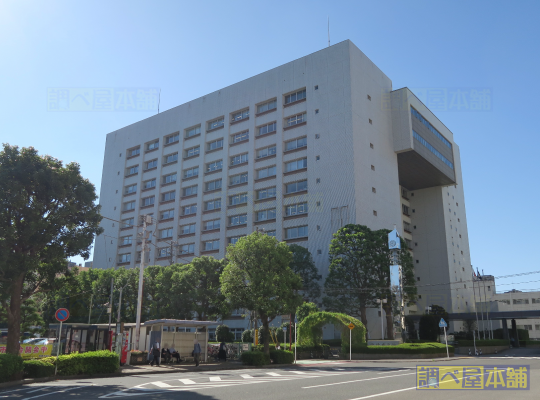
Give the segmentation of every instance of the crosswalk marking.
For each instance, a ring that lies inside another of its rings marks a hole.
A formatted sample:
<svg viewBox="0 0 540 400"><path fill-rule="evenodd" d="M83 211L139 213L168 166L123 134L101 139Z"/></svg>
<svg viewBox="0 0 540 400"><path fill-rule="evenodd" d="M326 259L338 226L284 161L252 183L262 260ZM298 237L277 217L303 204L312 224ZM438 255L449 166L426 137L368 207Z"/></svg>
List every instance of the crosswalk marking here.
<svg viewBox="0 0 540 400"><path fill-rule="evenodd" d="M190 379L180 379L178 380L186 385L189 385L196 384L196 382Z"/></svg>
<svg viewBox="0 0 540 400"><path fill-rule="evenodd" d="M153 385L163 388L168 388L172 387L172 386L166 383L159 381L155 381L157 382L152 382Z"/></svg>
<svg viewBox="0 0 540 400"><path fill-rule="evenodd" d="M268 374L266 375L275 376L283 376L279 374L274 372L269 372L265 374Z"/></svg>
<svg viewBox="0 0 540 400"><path fill-rule="evenodd" d="M253 377L253 376L246 374L241 374L240 376L245 379L252 379Z"/></svg>
<svg viewBox="0 0 540 400"><path fill-rule="evenodd" d="M221 381L221 378L219 377L210 377L210 381Z"/></svg>
<svg viewBox="0 0 540 400"><path fill-rule="evenodd" d="M291 371L292 373L299 374L308 374L306 372L300 371Z"/></svg>

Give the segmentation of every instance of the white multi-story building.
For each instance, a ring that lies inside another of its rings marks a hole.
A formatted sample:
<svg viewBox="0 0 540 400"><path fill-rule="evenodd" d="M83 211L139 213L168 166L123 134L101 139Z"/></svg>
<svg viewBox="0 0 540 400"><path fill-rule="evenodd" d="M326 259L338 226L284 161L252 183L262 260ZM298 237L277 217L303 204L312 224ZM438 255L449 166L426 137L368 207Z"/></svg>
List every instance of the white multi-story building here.
<svg viewBox="0 0 540 400"><path fill-rule="evenodd" d="M467 311L470 306L467 284L471 270L459 149L450 130L408 89L393 90L391 80L351 42L347 40L123 128L107 134L100 201L105 232L96 239L94 265L101 268L134 267L140 263L140 215L151 215L153 219L150 250L145 263L166 265L175 262L188 262L193 256L206 255L223 258L227 245L259 228L283 241L308 247L324 280L328 270L328 247L333 233L348 223L364 224L373 229L392 228L396 224L413 251L419 296L418 305L407 308L409 313L420 313L426 305L439 304L451 312ZM380 336L379 319L374 308L369 328L372 337Z"/></svg>

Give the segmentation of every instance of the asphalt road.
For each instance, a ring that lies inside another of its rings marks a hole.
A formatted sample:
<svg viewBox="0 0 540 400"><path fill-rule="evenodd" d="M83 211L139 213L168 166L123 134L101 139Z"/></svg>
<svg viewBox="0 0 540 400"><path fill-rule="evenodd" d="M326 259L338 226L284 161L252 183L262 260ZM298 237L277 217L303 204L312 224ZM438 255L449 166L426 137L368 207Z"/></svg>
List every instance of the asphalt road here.
<svg viewBox="0 0 540 400"><path fill-rule="evenodd" d="M143 396L152 399L176 399L199 400L209 399L230 400L245 399L266 400L289 399L310 400L321 399L355 400L380 398L385 400L450 399L492 400L494 396L503 396L512 399L540 399L540 350L529 350L521 349L507 352L501 355L445 361L404 362L313 362L292 367L219 371L192 373L174 373L143 375L109 378L72 380L34 384L0 390L1 399L120 399ZM440 365L456 371L460 365L476 366L481 365L530 365L530 390L497 393L492 390L458 390L416 389L416 364Z"/></svg>

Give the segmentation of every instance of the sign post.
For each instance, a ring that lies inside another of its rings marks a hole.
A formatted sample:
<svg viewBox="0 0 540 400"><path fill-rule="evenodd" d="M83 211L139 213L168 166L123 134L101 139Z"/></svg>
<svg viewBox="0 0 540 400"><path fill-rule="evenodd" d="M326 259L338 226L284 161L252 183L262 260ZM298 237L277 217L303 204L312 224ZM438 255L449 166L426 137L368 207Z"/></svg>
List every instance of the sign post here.
<svg viewBox="0 0 540 400"><path fill-rule="evenodd" d="M286 350L286 348L287 340L286 342L287 337L286 335L287 331L287 327L283 327L284 337L284 341L285 347L284 345L284 350Z"/></svg>
<svg viewBox="0 0 540 400"><path fill-rule="evenodd" d="M350 330L350 348L349 346L350 352L350 361L352 361L352 330L354 329L355 325L352 323L351 322L348 326L348 327Z"/></svg>
<svg viewBox="0 0 540 400"><path fill-rule="evenodd" d="M69 312L66 308L61 308L57 310L55 314L55 318L60 322L60 325L58 337L57 351L55 367L55 375L57 375L57 372L58 360L61 344L62 325L64 321L66 321L69 317Z"/></svg>
<svg viewBox="0 0 540 400"><path fill-rule="evenodd" d="M448 342L447 337L446 330L447 324L443 318L442 317L439 323L439 327L443 327L444 329L445 340L446 344L447 358L449 358Z"/></svg>
<svg viewBox="0 0 540 400"><path fill-rule="evenodd" d="M294 362L296 365L297 361L297 328L297 318L295 315L294 327L295 325L295 349Z"/></svg>

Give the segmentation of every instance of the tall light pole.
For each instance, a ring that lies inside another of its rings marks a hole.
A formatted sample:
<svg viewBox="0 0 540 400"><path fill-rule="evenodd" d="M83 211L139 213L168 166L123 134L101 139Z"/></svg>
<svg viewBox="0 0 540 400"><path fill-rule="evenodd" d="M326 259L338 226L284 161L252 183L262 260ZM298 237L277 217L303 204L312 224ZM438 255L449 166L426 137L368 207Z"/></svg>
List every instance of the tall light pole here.
<svg viewBox="0 0 540 400"><path fill-rule="evenodd" d="M110 299L108 308L109 318L108 330L110 331L111 329L112 311L112 302L114 286L114 278L111 278L111 284Z"/></svg>
<svg viewBox="0 0 540 400"><path fill-rule="evenodd" d="M381 326L381 339L384 340L384 336L383 311L383 303L385 304L387 303L387 299L376 299L377 303L380 304L380 308Z"/></svg>
<svg viewBox="0 0 540 400"><path fill-rule="evenodd" d="M143 223L142 239L141 248L141 256L139 276L138 294L137 309L136 322L135 345L135 349L139 350L140 333L141 317L142 306L143 286L143 274L145 261L146 241L149 234L146 230L147 228L147 224L151 223L153 217L146 215L142 215Z"/></svg>

